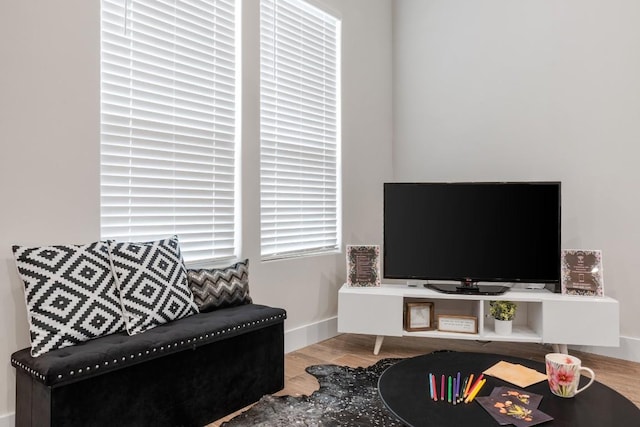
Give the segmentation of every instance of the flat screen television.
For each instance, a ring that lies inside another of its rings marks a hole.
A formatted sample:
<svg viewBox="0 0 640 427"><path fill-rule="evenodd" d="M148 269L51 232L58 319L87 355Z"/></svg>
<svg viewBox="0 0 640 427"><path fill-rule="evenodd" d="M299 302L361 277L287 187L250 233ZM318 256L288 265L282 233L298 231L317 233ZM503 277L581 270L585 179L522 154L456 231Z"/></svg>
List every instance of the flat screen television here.
<svg viewBox="0 0 640 427"><path fill-rule="evenodd" d="M442 292L459 293L499 294L507 290L509 283L527 283L542 284L555 292L559 292L561 222L561 182L431 183L384 183L384 222L383 277L398 279L426 280L428 286ZM428 283L440 281L455 283ZM487 284L478 282L505 282Z"/></svg>

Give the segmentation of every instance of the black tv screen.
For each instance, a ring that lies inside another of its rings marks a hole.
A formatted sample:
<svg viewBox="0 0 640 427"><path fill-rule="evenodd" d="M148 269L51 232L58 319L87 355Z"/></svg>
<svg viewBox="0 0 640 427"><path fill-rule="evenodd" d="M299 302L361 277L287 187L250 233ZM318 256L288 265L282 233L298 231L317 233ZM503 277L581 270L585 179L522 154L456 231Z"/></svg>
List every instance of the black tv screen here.
<svg viewBox="0 0 640 427"><path fill-rule="evenodd" d="M559 283L560 267L560 254L561 186L559 182L509 182L505 183L384 183L384 224L383 273L386 278L460 281L464 283L477 282Z"/></svg>

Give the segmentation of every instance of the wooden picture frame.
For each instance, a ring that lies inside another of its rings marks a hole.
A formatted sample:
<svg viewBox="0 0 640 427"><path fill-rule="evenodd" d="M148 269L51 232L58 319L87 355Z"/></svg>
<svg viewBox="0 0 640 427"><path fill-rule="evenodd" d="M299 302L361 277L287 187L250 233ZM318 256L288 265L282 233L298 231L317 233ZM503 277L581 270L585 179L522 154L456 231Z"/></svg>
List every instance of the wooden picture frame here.
<svg viewBox="0 0 640 427"><path fill-rule="evenodd" d="M406 302L405 304L404 329L410 332L419 331L435 330L433 302Z"/></svg>
<svg viewBox="0 0 640 427"><path fill-rule="evenodd" d="M476 334L478 333L478 326L477 317L473 316L447 315L438 315L438 331L449 332Z"/></svg>

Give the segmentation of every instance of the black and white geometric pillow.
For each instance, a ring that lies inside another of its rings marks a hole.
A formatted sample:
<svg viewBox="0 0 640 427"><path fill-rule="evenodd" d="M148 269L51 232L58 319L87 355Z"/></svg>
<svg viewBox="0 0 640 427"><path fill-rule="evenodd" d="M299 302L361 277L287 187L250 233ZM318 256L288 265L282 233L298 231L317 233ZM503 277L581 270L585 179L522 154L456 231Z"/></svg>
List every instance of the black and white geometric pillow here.
<svg viewBox="0 0 640 427"><path fill-rule="evenodd" d="M139 333L165 323L192 315L198 312L188 285L186 271L179 247L177 236L167 239L144 243L120 243L110 242L109 249L122 304L127 332L131 335Z"/></svg>
<svg viewBox="0 0 640 427"><path fill-rule="evenodd" d="M84 341L125 330L121 306L110 264L107 242L97 242L85 245L74 245L35 247L12 246L18 272L25 286L25 297L29 320L31 347L31 355L36 357L49 351L70 346Z"/></svg>
<svg viewBox="0 0 640 427"><path fill-rule="evenodd" d="M232 306L253 303L249 294L248 271L248 259L223 269L191 269L187 270L189 286L194 296L194 299L200 311L205 312L220 308Z"/></svg>

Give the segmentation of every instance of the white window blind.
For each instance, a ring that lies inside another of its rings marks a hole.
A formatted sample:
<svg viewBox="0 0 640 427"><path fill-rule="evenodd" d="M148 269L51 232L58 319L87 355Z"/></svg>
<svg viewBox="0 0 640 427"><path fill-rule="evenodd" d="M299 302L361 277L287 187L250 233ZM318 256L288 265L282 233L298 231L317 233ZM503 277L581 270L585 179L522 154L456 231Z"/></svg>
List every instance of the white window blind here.
<svg viewBox="0 0 640 427"><path fill-rule="evenodd" d="M101 0L101 233L103 238L130 241L146 241L178 234L185 261L198 261L233 257L235 250L235 177L236 75L235 0L180 1L168 0Z"/></svg>
<svg viewBox="0 0 640 427"><path fill-rule="evenodd" d="M339 246L339 49L340 23L337 18L303 1L297 0L261 0L261 7L261 252L263 259L276 258L336 250Z"/></svg>

